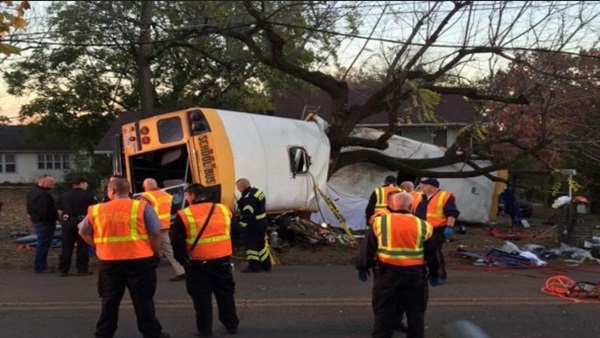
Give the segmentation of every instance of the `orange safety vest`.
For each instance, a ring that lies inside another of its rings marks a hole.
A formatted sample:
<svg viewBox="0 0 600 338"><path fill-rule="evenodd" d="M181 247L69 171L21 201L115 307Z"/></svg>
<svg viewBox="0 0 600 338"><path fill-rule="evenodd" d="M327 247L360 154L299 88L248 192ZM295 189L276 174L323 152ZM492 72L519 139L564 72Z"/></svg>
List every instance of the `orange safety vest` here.
<svg viewBox="0 0 600 338"><path fill-rule="evenodd" d="M152 191L147 191L141 194L141 197L144 197L152 207L158 216L161 223L161 229L166 230L170 229L171 208L172 206L173 196L166 192L162 190L150 190Z"/></svg>
<svg viewBox="0 0 600 338"><path fill-rule="evenodd" d="M422 265L425 263L424 254L424 242L432 236L433 228L429 223L411 214L397 213L393 213L374 219L373 230L378 240L377 259L381 262L397 266L407 266Z"/></svg>
<svg viewBox="0 0 600 338"><path fill-rule="evenodd" d="M432 196L428 204L427 210L426 219L434 228L447 224L447 218L444 213L444 208L447 202L454 195L450 192L440 190ZM422 194L419 194L418 199L417 197L413 203L413 213L416 212L417 206L421 202L422 198Z"/></svg>
<svg viewBox="0 0 600 338"><path fill-rule="evenodd" d="M369 224L371 224L372 225L376 217L384 216L389 214L392 213L388 208L384 208L386 209L379 209L375 210L374 214L369 218Z"/></svg>
<svg viewBox="0 0 600 338"><path fill-rule="evenodd" d="M230 234L230 230L232 213L224 204L216 203L215 208L211 217L191 256L191 260L208 260L231 256L232 252L232 246ZM203 225L211 207L211 203L194 204L178 212L186 228L186 240L188 251L194 242L198 233Z"/></svg>
<svg viewBox="0 0 600 338"><path fill-rule="evenodd" d="M116 199L109 202L94 205L89 207L87 216L91 224L93 231L93 237L96 249L97 256L102 260L124 260L145 258L152 257L154 254L150 240L150 237L144 224L143 215L146 202L129 199Z"/></svg>
<svg viewBox="0 0 600 338"><path fill-rule="evenodd" d="M384 209L388 208L387 207L388 201L388 194L393 191L401 192L405 191L401 188L396 186L383 186L385 187L380 187L376 189L375 190L376 199L375 210Z"/></svg>

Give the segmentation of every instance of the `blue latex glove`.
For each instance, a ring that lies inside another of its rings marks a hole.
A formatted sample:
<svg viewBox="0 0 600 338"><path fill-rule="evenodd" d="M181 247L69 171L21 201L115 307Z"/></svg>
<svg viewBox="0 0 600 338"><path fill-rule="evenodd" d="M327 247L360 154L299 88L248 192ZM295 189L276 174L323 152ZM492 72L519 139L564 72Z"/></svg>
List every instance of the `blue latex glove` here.
<svg viewBox="0 0 600 338"><path fill-rule="evenodd" d="M429 283L432 287L436 287L438 286L440 282L440 278L437 276L430 276L429 279Z"/></svg>
<svg viewBox="0 0 600 338"><path fill-rule="evenodd" d="M370 277L370 273L367 269L366 271L359 271L358 274L358 279L362 282L366 282L368 278L369 275Z"/></svg>
<svg viewBox="0 0 600 338"><path fill-rule="evenodd" d="M446 226L443 231L443 235L448 239L452 238L454 233L453 228L454 227Z"/></svg>

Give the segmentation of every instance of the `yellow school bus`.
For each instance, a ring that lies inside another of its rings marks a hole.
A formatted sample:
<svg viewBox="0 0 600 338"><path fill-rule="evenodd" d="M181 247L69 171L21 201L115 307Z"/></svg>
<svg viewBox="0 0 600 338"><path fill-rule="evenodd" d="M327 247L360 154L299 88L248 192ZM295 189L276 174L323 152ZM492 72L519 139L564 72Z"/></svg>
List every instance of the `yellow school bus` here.
<svg viewBox="0 0 600 338"><path fill-rule="evenodd" d="M114 151L114 172L125 176L132 184L132 193L136 195L143 192L142 185L144 178L155 178L160 186L175 196L175 203L183 203L183 189L189 183L199 183L213 191L214 199L233 208L236 200L235 181L240 178L248 178L252 184L265 192L267 199L267 209L271 211L309 209L315 206L315 183L325 187L329 160L329 141L319 120L303 121L270 116L198 107L192 107L139 120L122 126L118 145Z"/></svg>

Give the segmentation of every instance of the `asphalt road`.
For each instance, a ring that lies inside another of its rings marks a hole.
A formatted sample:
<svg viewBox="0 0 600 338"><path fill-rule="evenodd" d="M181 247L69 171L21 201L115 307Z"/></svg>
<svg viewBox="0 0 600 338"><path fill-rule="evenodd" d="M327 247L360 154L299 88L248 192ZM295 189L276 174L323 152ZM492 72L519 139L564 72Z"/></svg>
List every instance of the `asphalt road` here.
<svg viewBox="0 0 600 338"><path fill-rule="evenodd" d="M430 300L426 318L426 337L439 337L448 324L461 320L467 320L475 324L491 337L600 337L599 305L578 303L550 296L540 291L548 277L561 274L579 280L600 282L600 265L589 265L584 267L555 269L488 270L484 267L449 271L448 281L439 287L430 289ZM370 305L372 279L364 283L358 281L352 266L277 266L271 273L242 274L236 271L238 315L241 319L239 337L369 337L373 318ZM83 277L71 276L64 278L49 274L38 275L28 270L0 270L0 337L92 337L100 305L96 291L96 275ZM159 282L155 299L158 318L172 337L195 337L195 329L192 305L182 282L169 282L172 272L167 265L158 268ZM142 337L137 330L131 304L127 294L121 306L119 328L115 337ZM214 336L228 336L217 321L215 313Z"/></svg>

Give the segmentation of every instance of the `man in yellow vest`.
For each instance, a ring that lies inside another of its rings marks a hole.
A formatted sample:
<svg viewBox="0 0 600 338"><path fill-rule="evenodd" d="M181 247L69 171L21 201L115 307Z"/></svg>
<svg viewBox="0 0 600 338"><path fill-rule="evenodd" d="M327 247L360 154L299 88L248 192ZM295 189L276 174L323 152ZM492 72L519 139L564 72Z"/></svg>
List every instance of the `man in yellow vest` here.
<svg viewBox="0 0 600 338"><path fill-rule="evenodd" d="M169 280L171 281L181 281L185 279L185 272L183 267L175 260L169 236L169 232L171 221L171 213L173 197L168 193L160 189L155 179L151 178L147 178L143 182L144 193L140 194L140 200L145 201L152 206L152 207L157 214L161 223L161 230L162 244L161 251L172 267L176 275Z"/></svg>
<svg viewBox="0 0 600 338"><path fill-rule="evenodd" d="M156 289L156 266L161 254L160 222L155 212L146 202L133 200L128 196L131 186L125 178L116 178L109 183L107 191L110 201L89 207L87 215L78 225L80 234L87 243L95 247L99 263L98 291L102 301L102 310L96 326L95 337L113 337L117 329L119 308L126 287L134 305L139 331L146 337L156 337L165 338L170 336L162 331L162 327L155 315L155 308L153 299Z"/></svg>
<svg viewBox="0 0 600 338"><path fill-rule="evenodd" d="M370 270L376 261L374 280L372 305L375 317L372 337L392 337L398 314L406 313L408 326L407 331L407 337L424 337L424 317L428 299L427 279L433 287L439 285L438 267L439 263L436 255L435 242L431 240L433 229L429 223L411 214L410 210L413 199L410 194L403 192L391 196L390 207L395 212L376 218L372 227L367 233L359 249L357 268L360 281L366 281Z"/></svg>
<svg viewBox="0 0 600 338"><path fill-rule="evenodd" d="M413 205L413 213L418 217L430 223L434 229L433 237L436 243L437 253L440 264L440 268L439 273L441 280L446 280L447 274L444 256L442 251L443 245L447 239L453 238L455 223L460 214L455 202L455 197L452 192L441 190L439 181L435 178L427 178L420 182L422 192L421 196L416 199Z"/></svg>
<svg viewBox="0 0 600 338"><path fill-rule="evenodd" d="M397 181L395 176L389 175L384 180L383 186L376 188L372 193L369 199L369 201L365 210L367 224L370 224L371 217L379 210L386 209L387 205L387 196L392 192L402 192L402 189L396 185Z"/></svg>
<svg viewBox="0 0 600 338"><path fill-rule="evenodd" d="M185 189L185 198L190 206L179 211L171 229L171 237L175 258L185 267L186 275L186 288L194 303L196 325L198 332L201 336L211 336L213 315L212 308L212 294L214 293L217 303L219 320L225 327L228 333L233 334L237 333L239 322L237 315L234 296L235 290L231 259L232 251L231 234L230 236L232 213L229 208L222 204L210 202L211 192L198 184L192 184Z"/></svg>

